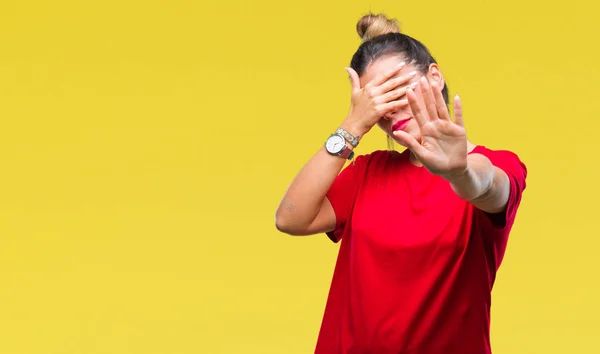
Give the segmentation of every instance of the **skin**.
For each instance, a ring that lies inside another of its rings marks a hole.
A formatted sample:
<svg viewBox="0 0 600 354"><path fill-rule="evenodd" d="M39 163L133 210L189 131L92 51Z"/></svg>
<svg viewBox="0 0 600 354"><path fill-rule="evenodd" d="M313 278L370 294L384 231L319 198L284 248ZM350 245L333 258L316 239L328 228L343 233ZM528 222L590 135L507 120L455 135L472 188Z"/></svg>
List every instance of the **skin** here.
<svg viewBox="0 0 600 354"><path fill-rule="evenodd" d="M411 150L411 162L447 180L457 195L485 212L492 214L504 211L508 202L510 187L508 176L481 154L470 153L476 145L468 141L463 122L461 102L457 95L454 100L454 121L450 116L441 92L444 85L443 76L437 64L431 64L426 72L418 72L413 65L403 63L403 57L396 55L390 55L371 62L361 77L351 68L347 68L352 84L352 102L349 113L340 126L355 136L364 136L376 125L397 142ZM332 156L323 147L306 163L292 182L278 207L275 217L277 230L292 235L309 235L332 231L336 224L335 214L326 194L344 165L345 160L337 156ZM393 131L392 127L396 122L411 117L407 126L402 130Z"/></svg>
<svg viewBox="0 0 600 354"><path fill-rule="evenodd" d="M414 137L417 141L421 141L421 134L418 123L413 119L414 115L409 104L388 112L377 122L377 126L396 141L400 145L407 147L403 139L396 137L393 133L392 127L395 122L405 119L411 118L407 126L403 130ZM385 72L402 63L402 58L398 56L386 56L370 64L363 76L358 79L361 87L363 87L375 78L378 73ZM428 71L425 76L430 84L434 83L439 87L443 88L444 84L444 80L438 64L431 64ZM398 73L396 77L404 75L407 76L412 72L416 72L416 76L409 81L413 84L418 88L419 81L424 75L416 70L413 65L405 65ZM472 143L468 142L470 152L476 146ZM407 97L405 96L400 98L407 101ZM417 160L413 160L413 163L420 164ZM352 72L350 77L355 80L357 78L352 78Z"/></svg>

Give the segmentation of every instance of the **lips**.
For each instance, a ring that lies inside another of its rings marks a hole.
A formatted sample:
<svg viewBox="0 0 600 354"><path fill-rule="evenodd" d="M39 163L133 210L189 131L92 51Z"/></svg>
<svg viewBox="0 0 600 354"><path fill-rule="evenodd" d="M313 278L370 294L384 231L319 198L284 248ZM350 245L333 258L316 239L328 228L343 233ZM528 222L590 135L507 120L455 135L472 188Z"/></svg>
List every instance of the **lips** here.
<svg viewBox="0 0 600 354"><path fill-rule="evenodd" d="M392 127L392 131L394 131L403 130L408 124L408 122L413 118L406 118L408 119L399 120L398 122L394 123Z"/></svg>

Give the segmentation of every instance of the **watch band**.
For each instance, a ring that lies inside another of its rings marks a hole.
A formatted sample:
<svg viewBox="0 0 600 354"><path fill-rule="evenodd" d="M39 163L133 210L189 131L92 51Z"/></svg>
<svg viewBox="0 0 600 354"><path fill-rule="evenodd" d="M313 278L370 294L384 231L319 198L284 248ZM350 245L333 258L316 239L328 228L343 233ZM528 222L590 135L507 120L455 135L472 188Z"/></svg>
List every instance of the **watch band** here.
<svg viewBox="0 0 600 354"><path fill-rule="evenodd" d="M360 138L361 137L357 136L356 137L352 135L342 128L340 126L336 131L336 133L342 135L355 149L359 143Z"/></svg>
<svg viewBox="0 0 600 354"><path fill-rule="evenodd" d="M339 153L337 154L341 157L350 160L352 159L354 155L354 151L350 148L346 146L345 146L343 150Z"/></svg>

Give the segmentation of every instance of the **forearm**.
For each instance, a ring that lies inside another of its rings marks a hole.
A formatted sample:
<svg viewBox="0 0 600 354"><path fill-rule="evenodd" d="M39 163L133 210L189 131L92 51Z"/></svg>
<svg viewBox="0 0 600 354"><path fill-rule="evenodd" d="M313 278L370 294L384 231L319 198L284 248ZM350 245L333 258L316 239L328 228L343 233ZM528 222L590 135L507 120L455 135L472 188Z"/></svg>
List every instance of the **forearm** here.
<svg viewBox="0 0 600 354"><path fill-rule="evenodd" d="M478 208L489 213L497 213L503 211L507 204L510 191L508 178L504 172L493 165L488 158L480 154L469 154L467 168L465 172L457 176L448 177L447 179L455 193L461 198L468 201Z"/></svg>

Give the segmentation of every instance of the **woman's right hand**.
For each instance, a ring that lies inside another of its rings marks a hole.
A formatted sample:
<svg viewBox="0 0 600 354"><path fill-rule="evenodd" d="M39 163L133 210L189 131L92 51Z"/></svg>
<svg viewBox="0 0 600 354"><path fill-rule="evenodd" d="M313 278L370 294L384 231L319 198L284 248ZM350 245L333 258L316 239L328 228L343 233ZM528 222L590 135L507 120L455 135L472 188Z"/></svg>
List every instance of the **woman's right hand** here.
<svg viewBox="0 0 600 354"><path fill-rule="evenodd" d="M396 76L402 69L405 65L402 63L396 67L385 73L374 78L362 88L360 86L360 79L356 71L351 68L346 68L350 76L352 85L352 94L350 111L346 119L342 125L347 130L351 130L352 133L362 137L365 134L387 113L401 108L408 105L408 101L405 97L401 99L398 98L405 96L407 89L417 83L410 85L403 85L417 75L415 71L406 75Z"/></svg>

